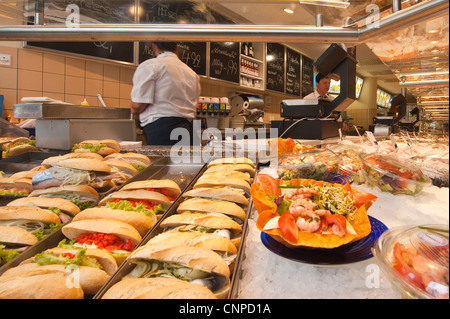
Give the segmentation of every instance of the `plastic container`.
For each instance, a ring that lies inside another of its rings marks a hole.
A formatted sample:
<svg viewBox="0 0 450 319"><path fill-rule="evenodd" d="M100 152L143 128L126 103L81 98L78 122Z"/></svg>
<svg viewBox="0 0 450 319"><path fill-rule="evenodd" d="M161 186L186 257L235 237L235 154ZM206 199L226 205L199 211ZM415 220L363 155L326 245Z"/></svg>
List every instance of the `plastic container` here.
<svg viewBox="0 0 450 319"><path fill-rule="evenodd" d="M378 264L382 270L389 278L395 288L401 293L404 298L439 299L449 299L449 288L448 284L449 278L449 225L424 225L422 226L405 226L391 229L385 232L380 236L372 250Z"/></svg>
<svg viewBox="0 0 450 319"><path fill-rule="evenodd" d="M301 178L319 180L327 180L331 173L336 173L338 169L339 157L331 151L324 149L317 149L294 155L290 154L283 155L279 160L277 172L281 179L288 180Z"/></svg>
<svg viewBox="0 0 450 319"><path fill-rule="evenodd" d="M420 168L410 163L405 162L393 155L381 155L373 153L367 154L360 154L360 159L361 158L366 180L370 185L378 187L381 191L393 194L397 194L416 195L422 191L424 187L431 184L431 180L420 170Z"/></svg>

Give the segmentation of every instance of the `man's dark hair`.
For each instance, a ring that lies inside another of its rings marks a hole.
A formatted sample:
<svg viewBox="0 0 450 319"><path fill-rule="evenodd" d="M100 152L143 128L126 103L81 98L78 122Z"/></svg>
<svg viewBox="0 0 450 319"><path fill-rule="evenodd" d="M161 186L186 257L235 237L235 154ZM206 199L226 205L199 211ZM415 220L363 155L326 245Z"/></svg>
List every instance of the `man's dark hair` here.
<svg viewBox="0 0 450 319"><path fill-rule="evenodd" d="M177 42L154 42L155 45L162 51L166 51L175 52L177 48Z"/></svg>
<svg viewBox="0 0 450 319"><path fill-rule="evenodd" d="M318 73L316 76L316 83L319 83L321 80L325 78L329 78L328 75L326 75L322 73Z"/></svg>

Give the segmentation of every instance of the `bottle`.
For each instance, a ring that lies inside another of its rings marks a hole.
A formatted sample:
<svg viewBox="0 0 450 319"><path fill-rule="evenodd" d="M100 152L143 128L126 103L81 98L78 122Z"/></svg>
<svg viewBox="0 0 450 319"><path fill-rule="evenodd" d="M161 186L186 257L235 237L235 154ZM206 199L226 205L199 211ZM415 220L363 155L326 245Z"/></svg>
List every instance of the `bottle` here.
<svg viewBox="0 0 450 319"><path fill-rule="evenodd" d="M89 104L86 99L85 97L84 99L81 103L82 106L89 106Z"/></svg>
<svg viewBox="0 0 450 319"><path fill-rule="evenodd" d="M252 43L248 43L248 55L253 58L254 56L254 52L253 48Z"/></svg>

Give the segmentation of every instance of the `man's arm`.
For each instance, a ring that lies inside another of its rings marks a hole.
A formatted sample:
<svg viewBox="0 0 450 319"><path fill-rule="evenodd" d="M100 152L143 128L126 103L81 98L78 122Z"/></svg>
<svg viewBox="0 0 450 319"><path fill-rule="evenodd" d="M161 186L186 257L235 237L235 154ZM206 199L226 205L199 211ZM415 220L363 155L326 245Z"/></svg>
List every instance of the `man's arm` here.
<svg viewBox="0 0 450 319"><path fill-rule="evenodd" d="M149 104L143 103L139 103L131 102L131 114L132 114L136 115L141 113L145 110L148 105Z"/></svg>

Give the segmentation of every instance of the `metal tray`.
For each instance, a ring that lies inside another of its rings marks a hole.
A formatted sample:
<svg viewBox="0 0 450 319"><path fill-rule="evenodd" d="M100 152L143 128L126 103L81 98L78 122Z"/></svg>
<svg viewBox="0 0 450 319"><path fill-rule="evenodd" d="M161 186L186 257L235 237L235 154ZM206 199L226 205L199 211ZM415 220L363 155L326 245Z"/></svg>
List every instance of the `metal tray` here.
<svg viewBox="0 0 450 319"><path fill-rule="evenodd" d="M138 180L155 179L171 179L179 185L183 193L193 181L196 180L199 172L204 170L204 164L183 164L182 166L172 163L170 159L162 157L154 161L152 159L152 165L151 165L128 181L127 183ZM39 253L46 250L57 246L60 241L66 238L63 234L61 228L50 234L45 238L40 241L23 252L15 258L4 265L0 267L0 276L7 270L17 266L26 259L30 258ZM153 230L159 223L158 221L148 234L143 236L143 240L135 248L139 247ZM174 205L181 197L181 195L168 209L160 220L171 210ZM92 295L86 295L84 299L89 299L93 297ZM121 269L126 262L119 266L119 269Z"/></svg>
<svg viewBox="0 0 450 319"><path fill-rule="evenodd" d="M178 206L185 200L182 195L185 192L192 189L199 177L201 177L204 172L207 168L207 165L204 166L195 179L191 181L187 187L182 192L182 193L171 206L158 221L154 227L147 234L140 243L138 247L145 245L148 241L163 231L163 229L160 225L163 220L172 215L177 213ZM243 246L244 245L247 232L247 222L249 214L253 205L251 198L250 198L248 206L245 208L246 212L246 218L243 224L242 238L238 250L238 254L236 264L231 275L230 291L226 299L231 299L235 294L236 296L235 289L236 283L239 279L239 269L240 271L239 260L242 260L241 254ZM115 284L119 282L126 275L134 269L135 264L125 261L118 269L116 272L110 279L97 293L94 297L94 299L101 299L104 294Z"/></svg>

